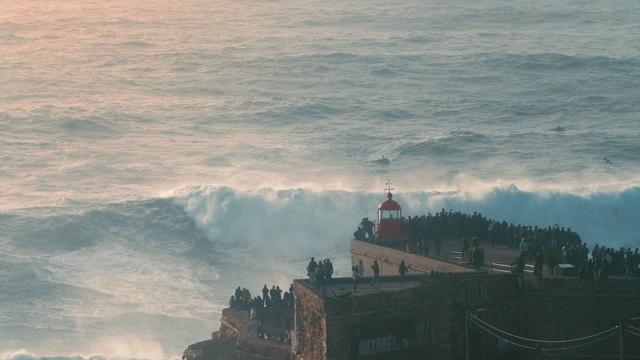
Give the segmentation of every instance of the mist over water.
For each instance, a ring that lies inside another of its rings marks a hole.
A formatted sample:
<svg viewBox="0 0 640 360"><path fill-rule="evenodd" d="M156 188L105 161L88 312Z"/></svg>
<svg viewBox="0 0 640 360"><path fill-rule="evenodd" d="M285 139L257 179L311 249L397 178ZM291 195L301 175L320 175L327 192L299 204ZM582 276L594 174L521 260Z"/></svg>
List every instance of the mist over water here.
<svg viewBox="0 0 640 360"><path fill-rule="evenodd" d="M450 209L516 224L571 227L589 245L640 247L639 135L640 61L637 40L640 5L636 2L474 2L327 2L195 1L178 5L168 1L145 3L70 0L56 3L24 2L4 4L0 19L0 154L0 359L178 359L187 345L209 338L237 285L255 292L265 284L287 289L293 278L302 278L309 257L332 259L337 277L350 275L349 239L362 217L375 218L389 179L405 216L418 216ZM375 161L385 155L390 164ZM600 162L605 155L613 164Z"/></svg>

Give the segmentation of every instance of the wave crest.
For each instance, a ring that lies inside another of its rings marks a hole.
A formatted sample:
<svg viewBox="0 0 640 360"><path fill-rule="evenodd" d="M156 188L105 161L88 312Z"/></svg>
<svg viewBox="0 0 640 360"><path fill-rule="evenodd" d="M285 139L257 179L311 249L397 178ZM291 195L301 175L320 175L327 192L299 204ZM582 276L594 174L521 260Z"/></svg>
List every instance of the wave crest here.
<svg viewBox="0 0 640 360"><path fill-rule="evenodd" d="M348 242L356 226L364 217L375 218L377 206L386 197L381 193L338 191L315 191L308 189L281 189L264 188L253 191L242 191L226 187L203 186L186 189L176 199L203 230L214 244L232 245L262 256L278 255L284 258L303 258L338 249L348 252ZM397 193L394 198L402 205L404 217L418 216L437 212L444 208L467 213L479 212L492 219L526 225L544 227L559 224L579 233L585 242L605 244L610 247L631 246L640 242L640 225L632 219L640 209L640 188L632 187L620 192L603 190L581 195L576 192L555 190L523 191L512 183L491 185L478 181L460 179L457 189L420 191Z"/></svg>

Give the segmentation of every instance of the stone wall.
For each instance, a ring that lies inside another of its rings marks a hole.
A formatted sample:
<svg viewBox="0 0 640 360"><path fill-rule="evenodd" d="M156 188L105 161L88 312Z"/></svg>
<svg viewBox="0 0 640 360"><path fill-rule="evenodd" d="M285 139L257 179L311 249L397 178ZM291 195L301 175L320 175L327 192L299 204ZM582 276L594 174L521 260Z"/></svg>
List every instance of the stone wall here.
<svg viewBox="0 0 640 360"><path fill-rule="evenodd" d="M185 353L185 359L338 359L464 359L469 348L470 358L501 359L608 359L620 359L620 341L627 359L640 359L640 321L631 321L640 315L640 280L583 281L577 278L538 278L513 274L455 273L433 278L422 277L419 286L355 295L342 291L343 296L323 295L306 280L294 280L295 301L292 346L259 339L252 335L253 321L244 314L230 309L224 309L220 327L211 340L192 345ZM567 340L589 337L606 331L609 336L585 347ZM350 288L351 279L337 277L332 283L335 288ZM399 281L398 277L386 276L382 282ZM510 344L498 338L511 340L521 345ZM547 342L527 342L527 339ZM562 346L568 350L556 350Z"/></svg>
<svg viewBox="0 0 640 360"><path fill-rule="evenodd" d="M462 355L465 336L465 309L470 308L474 309L492 302L498 304L510 313L516 312L513 299L520 293L515 276L484 276L455 274L433 279L425 279L421 286L360 296L322 298L305 280L293 283L297 297L295 313L296 321L296 342L292 348L297 359L319 359L386 358L397 355L404 359L425 358L425 353L437 359L458 358ZM319 340L325 338L327 342Z"/></svg>
<svg viewBox="0 0 640 360"><path fill-rule="evenodd" d="M295 296L294 313L294 330L292 336L292 352L299 359L321 359L326 358L326 338L327 330L325 306L321 296L306 280L294 280L294 292Z"/></svg>
<svg viewBox="0 0 640 360"><path fill-rule="evenodd" d="M575 278L563 278L549 279L527 278L521 302L522 312L521 333L530 338L558 341L586 337L618 326L622 323L640 327L640 321L634 324L628 320L640 315L640 282L636 281L615 280L601 281L595 280L587 281ZM620 329L608 339L596 342L590 346L577 348L570 351L573 355L592 356L596 358L604 358L609 355L619 358ZM630 335L623 331L626 353L640 355L640 337ZM549 351L550 354L566 354L568 351ZM557 345L572 345L576 345L568 343Z"/></svg>
<svg viewBox="0 0 640 360"><path fill-rule="evenodd" d="M351 244L352 264L358 264L362 275L366 277L372 276L371 266L376 259L380 266L380 274L383 276L398 274L398 266L403 259L409 265L409 274L421 273L424 274L431 271L444 272L442 273L472 272L476 271L475 269L443 261L439 259L435 259L391 248L380 246L357 240L351 240Z"/></svg>
<svg viewBox="0 0 640 360"><path fill-rule="evenodd" d="M387 292L345 297L323 297L304 280L294 281L296 297L295 322L296 340L292 348L294 359L383 359L392 358L415 359L464 359L468 340L470 352L482 352L485 358L494 359L507 352L519 359L535 359L535 351L508 344L490 333L467 321L467 313L508 333L524 338L543 340L566 340L596 334L617 325L620 321L640 315L640 283L615 280L604 282L587 282L574 278L541 279L510 274L491 275L483 274L452 274L433 279L424 278L421 286ZM591 355L601 358L619 352L619 335L606 341L578 353ZM640 353L638 338L624 332L623 339L628 354ZM555 352L567 359L570 352Z"/></svg>

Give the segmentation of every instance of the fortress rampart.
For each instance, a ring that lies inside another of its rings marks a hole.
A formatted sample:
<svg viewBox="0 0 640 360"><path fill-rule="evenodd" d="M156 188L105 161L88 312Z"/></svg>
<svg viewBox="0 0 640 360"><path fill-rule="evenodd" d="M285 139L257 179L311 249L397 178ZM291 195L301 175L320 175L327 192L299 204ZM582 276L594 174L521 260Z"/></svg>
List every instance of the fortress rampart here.
<svg viewBox="0 0 640 360"><path fill-rule="evenodd" d="M351 252L354 265L358 264L362 274L365 276L371 276L371 266L374 260L377 260L380 265L380 275L398 275L398 266L403 259L408 264L410 273L427 273L431 271L435 271L448 273L471 272L476 272L476 270L456 263L443 261L442 260L409 253L405 251L373 244L362 241L351 240Z"/></svg>
<svg viewBox="0 0 640 360"><path fill-rule="evenodd" d="M306 280L294 280L295 304L293 311L293 340L291 346L256 338L254 332L256 324L245 313L231 309L224 309L220 327L210 340L192 345L184 352L187 359L427 359L621 359L640 359L640 332L633 334L616 327L639 326L632 319L640 316L640 280L586 281L572 277L539 278L514 274L455 273L431 278L420 275L408 276L401 285L399 276L384 276L380 288L371 287L366 281L359 285L363 289L356 294L351 291L352 279L337 278L325 296ZM502 336L525 347L499 340L500 331L523 338L558 342L536 344ZM576 346L587 342L562 342L566 340L589 337L606 331L605 338L584 346ZM497 329L483 329L478 326L479 320ZM548 350L568 346L569 350Z"/></svg>
<svg viewBox="0 0 640 360"><path fill-rule="evenodd" d="M419 285L392 291L380 291L371 294L347 296L347 292L324 298L306 280L295 280L294 285L296 295L295 314L295 337L292 349L295 359L465 359L467 348L472 352L482 351L485 358L491 359L506 358L535 359L537 350L524 348L499 341L497 337L468 323L467 313L506 332L523 338L556 341L585 337L605 331L640 315L640 283L636 281L613 280L605 281L585 281L575 278L540 279L509 274L494 275L482 274L451 274L432 279L422 278ZM620 335L613 334L610 338L569 352L556 351L556 358L570 358L582 354L576 358L619 358ZM637 337L623 333L622 339L625 345L625 353L640 355L640 342ZM381 287L399 281L399 277L385 277ZM467 347L468 335L474 338ZM551 346L543 343L540 348Z"/></svg>

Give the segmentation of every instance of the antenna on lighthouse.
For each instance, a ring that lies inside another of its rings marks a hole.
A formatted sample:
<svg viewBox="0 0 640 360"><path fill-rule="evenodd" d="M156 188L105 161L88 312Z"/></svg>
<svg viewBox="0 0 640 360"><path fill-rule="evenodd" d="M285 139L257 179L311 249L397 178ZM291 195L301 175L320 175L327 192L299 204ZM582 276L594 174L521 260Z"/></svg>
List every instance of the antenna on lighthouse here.
<svg viewBox="0 0 640 360"><path fill-rule="evenodd" d="M390 180L386 180L388 181L384 184L388 186L384 190L390 193L392 189L393 191L394 189L395 188L391 188L391 184Z"/></svg>

